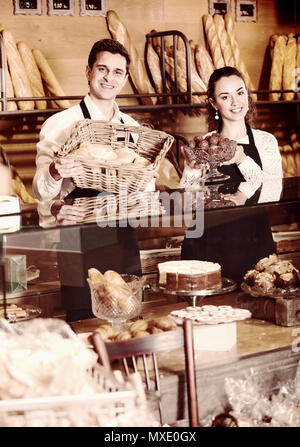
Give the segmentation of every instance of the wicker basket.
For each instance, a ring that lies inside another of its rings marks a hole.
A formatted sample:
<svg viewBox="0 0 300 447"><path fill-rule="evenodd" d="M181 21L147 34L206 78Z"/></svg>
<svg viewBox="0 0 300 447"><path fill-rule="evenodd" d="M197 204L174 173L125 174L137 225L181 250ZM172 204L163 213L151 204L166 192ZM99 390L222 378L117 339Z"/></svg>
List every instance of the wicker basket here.
<svg viewBox="0 0 300 447"><path fill-rule="evenodd" d="M154 177L162 160L166 155L172 144L174 139L171 135L161 131L155 130L142 126L130 126L122 124L116 124L86 119L76 123L69 138L57 154L60 157L66 157L75 158L72 152L78 148L82 142L98 143L109 145L114 149L122 148L126 147L134 150L136 153L150 161L150 165L146 167L139 167L127 164L120 164L116 162L106 162L94 160L88 160L82 156L76 155L76 160L80 161L83 167L83 174L73 178L75 184L80 188L86 188L117 193L121 191L133 192L140 191L145 191L148 184ZM129 141L131 136L134 142Z"/></svg>

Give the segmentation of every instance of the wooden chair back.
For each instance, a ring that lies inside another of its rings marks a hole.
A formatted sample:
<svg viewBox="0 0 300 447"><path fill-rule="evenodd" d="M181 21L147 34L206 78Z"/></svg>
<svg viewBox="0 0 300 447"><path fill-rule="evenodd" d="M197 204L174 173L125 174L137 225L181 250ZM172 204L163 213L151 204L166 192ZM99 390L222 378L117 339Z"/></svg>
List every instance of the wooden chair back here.
<svg viewBox="0 0 300 447"><path fill-rule="evenodd" d="M153 335L120 342L115 342L105 343L98 332L93 332L92 339L94 348L98 355L98 362L109 371L111 371L111 362L115 360L122 360L125 373L128 377L133 372L139 372L140 364L137 363L141 357L145 383L145 388L147 392L153 391L160 394L161 390L160 385L159 368L157 358L157 354L161 352L168 351L182 347L184 349L186 370L187 394L189 417L189 425L192 427L199 425L198 414L198 404L196 380L193 337L193 324L191 320L185 320L182 328L175 330ZM161 426L165 423L160 399L158 405Z"/></svg>

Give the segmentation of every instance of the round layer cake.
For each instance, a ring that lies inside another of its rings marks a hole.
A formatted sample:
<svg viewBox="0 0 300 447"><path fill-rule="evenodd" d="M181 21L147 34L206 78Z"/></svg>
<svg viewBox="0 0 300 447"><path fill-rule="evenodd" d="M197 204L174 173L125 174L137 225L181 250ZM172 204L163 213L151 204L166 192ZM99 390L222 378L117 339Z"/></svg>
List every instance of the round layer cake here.
<svg viewBox="0 0 300 447"><path fill-rule="evenodd" d="M180 290L184 291L209 289L214 288L220 288L222 284L221 267L218 263L208 262L209 261L189 260L179 260L177 261L169 261L158 264L159 278L159 285L170 290Z"/></svg>

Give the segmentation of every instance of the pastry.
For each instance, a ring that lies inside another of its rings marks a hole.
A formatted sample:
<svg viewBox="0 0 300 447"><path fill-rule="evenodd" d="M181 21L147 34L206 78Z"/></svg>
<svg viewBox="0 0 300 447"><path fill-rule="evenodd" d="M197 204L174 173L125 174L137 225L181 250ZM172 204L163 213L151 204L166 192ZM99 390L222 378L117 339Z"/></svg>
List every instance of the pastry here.
<svg viewBox="0 0 300 447"><path fill-rule="evenodd" d="M215 132L204 138L200 136L195 136L193 141L190 142L189 145L184 147L186 161L189 167L193 168L207 163L216 162L220 164L233 158L237 146L237 142L233 140L229 140L228 138L224 138L221 134Z"/></svg>
<svg viewBox="0 0 300 447"><path fill-rule="evenodd" d="M269 292L276 288L283 289L288 289L292 287L298 287L300 284L300 273L294 266L290 260L280 259L276 254L272 254L268 257L263 258L256 263L255 268L250 270L245 274L243 279L246 284L251 287L254 287L264 292Z"/></svg>
<svg viewBox="0 0 300 447"><path fill-rule="evenodd" d="M143 320L139 319L141 320L138 320L133 323L132 324L130 328L131 333L132 332L140 330L146 331L148 327L148 325L147 321Z"/></svg>

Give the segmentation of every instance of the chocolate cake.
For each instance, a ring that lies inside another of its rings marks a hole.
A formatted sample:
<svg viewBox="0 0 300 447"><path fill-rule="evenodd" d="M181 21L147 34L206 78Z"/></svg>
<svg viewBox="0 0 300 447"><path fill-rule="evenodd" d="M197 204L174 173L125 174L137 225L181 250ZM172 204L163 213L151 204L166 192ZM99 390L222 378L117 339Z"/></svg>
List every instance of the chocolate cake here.
<svg viewBox="0 0 300 447"><path fill-rule="evenodd" d="M182 260L180 261L169 261L158 264L159 276L159 284L164 287L170 290L180 290L184 291L195 290L200 290L221 287L222 283L221 272L221 266L217 263L194 260Z"/></svg>

